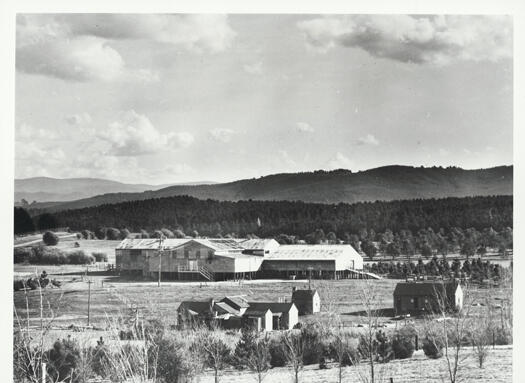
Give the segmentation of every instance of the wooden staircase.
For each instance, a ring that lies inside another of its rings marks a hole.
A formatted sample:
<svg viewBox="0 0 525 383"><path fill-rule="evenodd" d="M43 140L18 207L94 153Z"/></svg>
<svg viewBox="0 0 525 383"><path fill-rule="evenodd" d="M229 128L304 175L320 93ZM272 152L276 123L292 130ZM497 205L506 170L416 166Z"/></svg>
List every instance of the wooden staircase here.
<svg viewBox="0 0 525 383"><path fill-rule="evenodd" d="M349 271L356 276L357 276L357 279L382 279L382 277L376 274L360 270L350 269L352 268L347 268L348 272Z"/></svg>
<svg viewBox="0 0 525 383"><path fill-rule="evenodd" d="M210 281L214 281L214 274L211 270L204 266L198 265L186 265L184 266L178 266L178 273L189 273L198 274L205 278L206 280Z"/></svg>

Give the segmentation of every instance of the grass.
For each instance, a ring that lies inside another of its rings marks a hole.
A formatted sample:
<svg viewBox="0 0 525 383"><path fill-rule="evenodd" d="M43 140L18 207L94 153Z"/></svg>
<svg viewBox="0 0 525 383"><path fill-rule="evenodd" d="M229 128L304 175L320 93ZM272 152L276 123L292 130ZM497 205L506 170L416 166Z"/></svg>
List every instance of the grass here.
<svg viewBox="0 0 525 383"><path fill-rule="evenodd" d="M416 352L411 359L392 361L386 364L376 364L377 382L388 383L392 377L394 383L416 383L423 382L436 383L447 382L446 362L443 358L435 360L426 358L421 350ZM475 358L470 349L464 349L463 353L467 358L462 364L459 375L459 381L466 382L487 382L504 383L512 381L512 346L502 346L490 351L489 356L483 369L477 367ZM329 369L319 370L317 365L306 366L299 374L299 382L337 383L338 371L336 365L329 365ZM253 373L229 370L223 371L220 381L224 383L233 383L256 382L257 378ZM272 368L266 377L264 382L276 382L287 383L293 381L292 370L288 367ZM367 365L344 367L343 382L362 382L367 373ZM213 382L213 375L209 370L198 380L202 383Z"/></svg>

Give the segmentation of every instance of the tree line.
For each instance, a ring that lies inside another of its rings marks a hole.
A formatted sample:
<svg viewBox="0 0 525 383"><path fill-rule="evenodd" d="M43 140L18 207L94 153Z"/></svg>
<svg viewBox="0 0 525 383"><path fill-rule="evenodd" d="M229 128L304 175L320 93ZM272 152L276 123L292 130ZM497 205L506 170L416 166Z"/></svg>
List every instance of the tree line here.
<svg viewBox="0 0 525 383"><path fill-rule="evenodd" d="M350 204L343 203L335 204L306 203L297 201L231 201L201 200L187 196L177 196L133 201L51 213L40 210L28 210L34 226L46 228L50 225L69 227L73 230L87 229L93 231L100 227L126 228L134 233L143 229L151 231L162 228L181 230L187 233L196 231L205 236L223 235L234 233L242 237L252 232L260 237L273 237L282 233L302 238L320 228L326 233L333 232L340 239L346 234L357 233L364 229L378 233L389 230L398 233L405 229L416 233L419 229L449 230L455 227L464 228L474 228L479 231L491 227L497 231L512 226L513 196L476 197L365 202ZM15 208L15 233L19 228L17 217L23 208Z"/></svg>

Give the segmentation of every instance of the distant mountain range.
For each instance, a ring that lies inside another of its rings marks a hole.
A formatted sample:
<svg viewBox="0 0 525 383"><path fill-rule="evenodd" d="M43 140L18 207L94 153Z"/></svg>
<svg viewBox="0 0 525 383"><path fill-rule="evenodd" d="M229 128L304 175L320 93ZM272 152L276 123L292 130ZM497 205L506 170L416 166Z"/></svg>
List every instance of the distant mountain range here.
<svg viewBox="0 0 525 383"><path fill-rule="evenodd" d="M279 174L225 183L190 185L174 185L154 190L150 185L128 185L144 190L127 192L122 190L67 202L57 202L37 203L31 208L44 208L50 211L79 208L137 200L185 195L203 199L209 199L229 201L248 200L285 200L324 203L334 203L345 202L350 203L381 200L385 201L406 199L504 195L513 195L513 166L502 166L486 169L466 170L455 167L415 167L392 165L353 173L348 170L321 171Z"/></svg>
<svg viewBox="0 0 525 383"><path fill-rule="evenodd" d="M56 202L72 201L109 193L139 193L148 190L156 190L174 185L174 184L155 185L141 184L128 184L110 180L94 178L77 178L61 179L46 177L33 177L35 178L15 179L15 200L18 204L23 198L29 203L34 201L41 202L47 202L51 201Z"/></svg>

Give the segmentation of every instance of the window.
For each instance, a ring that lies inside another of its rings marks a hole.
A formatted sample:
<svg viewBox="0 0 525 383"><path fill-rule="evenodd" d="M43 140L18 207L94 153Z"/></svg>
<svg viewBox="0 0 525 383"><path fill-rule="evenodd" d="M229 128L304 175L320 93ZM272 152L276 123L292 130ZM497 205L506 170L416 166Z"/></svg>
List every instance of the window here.
<svg viewBox="0 0 525 383"><path fill-rule="evenodd" d="M196 259L200 259L201 258L201 254L200 250L196 250L195 254L196 258Z"/></svg>
<svg viewBox="0 0 525 383"><path fill-rule="evenodd" d="M184 257L187 259L189 259L189 250L185 249L184 252Z"/></svg>

